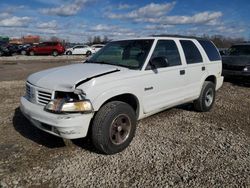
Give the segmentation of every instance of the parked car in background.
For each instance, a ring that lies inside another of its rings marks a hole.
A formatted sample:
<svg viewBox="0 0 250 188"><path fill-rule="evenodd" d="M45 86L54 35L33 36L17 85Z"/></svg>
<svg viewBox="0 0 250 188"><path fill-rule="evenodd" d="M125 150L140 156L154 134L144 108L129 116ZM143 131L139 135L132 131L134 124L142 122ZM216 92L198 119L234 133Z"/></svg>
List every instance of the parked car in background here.
<svg viewBox="0 0 250 188"><path fill-rule="evenodd" d="M9 44L5 47L8 48L9 51L11 55L16 55L20 53L20 49L19 45L15 44Z"/></svg>
<svg viewBox="0 0 250 188"><path fill-rule="evenodd" d="M250 43L244 43L242 44L238 44L234 45L229 49L227 54L224 56L222 56L223 70L223 75L228 77L231 76L241 76L243 77L250 76Z"/></svg>
<svg viewBox="0 0 250 188"><path fill-rule="evenodd" d="M95 53L99 51L99 50L105 46L104 44L95 44L90 47L94 50Z"/></svg>
<svg viewBox="0 0 250 188"><path fill-rule="evenodd" d="M100 52L95 54L84 63L65 66L42 71L29 76L26 83L26 95L21 98L21 104L20 108L23 114L31 121L33 125L44 131L54 135L68 139L73 139L85 137L89 133L92 139L94 146L100 151L107 154L112 154L117 153L125 149L131 142L135 134L137 121L174 106L193 101L195 110L202 112L206 112L211 109L215 101L216 92L223 84L221 57L218 51L212 42L206 39L183 37L170 37L153 37L141 38L113 41L106 45Z"/></svg>
<svg viewBox="0 0 250 188"><path fill-rule="evenodd" d="M22 55L27 55L27 53L28 49L32 47L32 44L22 44L24 45L20 45L19 48L20 48L19 53Z"/></svg>
<svg viewBox="0 0 250 188"><path fill-rule="evenodd" d="M221 56L223 56L227 54L228 48L220 48L218 49Z"/></svg>
<svg viewBox="0 0 250 188"><path fill-rule="evenodd" d="M93 54L94 52L95 54L95 50L94 49L87 45L77 45L71 48L67 49L65 53L68 55L85 55L89 56Z"/></svg>
<svg viewBox="0 0 250 188"><path fill-rule="evenodd" d="M64 53L65 51L65 49L63 45L59 42L45 42L41 43L37 45L30 48L28 48L27 53L27 54L32 56L33 55L51 55L56 56Z"/></svg>
<svg viewBox="0 0 250 188"><path fill-rule="evenodd" d="M0 45L0 57L3 56L8 56L12 55L10 51L6 46L2 45L1 47Z"/></svg>

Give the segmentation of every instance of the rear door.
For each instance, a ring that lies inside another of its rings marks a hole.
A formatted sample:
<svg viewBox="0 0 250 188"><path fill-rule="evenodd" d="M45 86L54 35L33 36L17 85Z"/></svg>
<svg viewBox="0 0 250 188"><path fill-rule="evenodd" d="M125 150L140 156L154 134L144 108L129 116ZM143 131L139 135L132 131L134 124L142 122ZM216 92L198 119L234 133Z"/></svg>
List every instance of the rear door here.
<svg viewBox="0 0 250 188"><path fill-rule="evenodd" d="M186 69L186 73L188 84L187 82L185 94L186 92L186 98L196 98L200 95L201 87L201 83L206 77L208 73L207 72L206 66L204 62L204 58L201 53L200 51L202 50L201 47L196 40L188 40L184 39L186 40L180 40L180 43L182 47L187 66Z"/></svg>
<svg viewBox="0 0 250 188"><path fill-rule="evenodd" d="M167 60L165 64L160 64L154 69L151 68L150 64L147 65L145 72L146 73L142 79L145 80L144 85L144 90L143 103L144 113L150 113L179 103L184 99L185 95L184 87L186 83L185 67L186 65L181 63L181 57L179 51L180 45L177 46L176 41L178 40L167 39L165 40L158 40L152 55L150 59L158 57L163 57Z"/></svg>
<svg viewBox="0 0 250 188"><path fill-rule="evenodd" d="M44 53L47 54L52 54L53 48L55 43L53 42L47 42L45 46L45 48Z"/></svg>
<svg viewBox="0 0 250 188"><path fill-rule="evenodd" d="M201 45L204 50L204 52L206 60L207 63L205 63L206 69L209 75L214 75L221 76L222 72L222 66L221 57L219 52L215 45L210 41L208 40L202 39L204 40L198 40L199 44Z"/></svg>

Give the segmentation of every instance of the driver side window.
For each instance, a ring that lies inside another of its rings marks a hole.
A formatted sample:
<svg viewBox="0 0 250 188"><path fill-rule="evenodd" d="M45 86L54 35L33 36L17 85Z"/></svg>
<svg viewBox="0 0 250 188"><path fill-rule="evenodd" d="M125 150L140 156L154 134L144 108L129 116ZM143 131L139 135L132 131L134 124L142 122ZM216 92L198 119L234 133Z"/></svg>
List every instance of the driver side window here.
<svg viewBox="0 0 250 188"><path fill-rule="evenodd" d="M165 61L162 61L156 64L157 67L155 68L160 68L176 66L181 65L181 61L178 49L176 44L175 41L171 40L158 40L158 41L155 48L151 58L151 60L157 58L165 59ZM147 65L147 69L150 69L150 63L148 67Z"/></svg>

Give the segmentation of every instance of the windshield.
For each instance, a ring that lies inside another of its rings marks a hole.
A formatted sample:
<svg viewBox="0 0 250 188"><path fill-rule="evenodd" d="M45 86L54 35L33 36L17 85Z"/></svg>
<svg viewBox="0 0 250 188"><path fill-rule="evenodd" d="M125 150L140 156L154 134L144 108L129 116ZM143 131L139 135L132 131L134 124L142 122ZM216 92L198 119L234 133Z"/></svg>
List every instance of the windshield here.
<svg viewBox="0 0 250 188"><path fill-rule="evenodd" d="M126 67L132 69L141 69L147 57L153 43L153 40L125 40L123 41L117 41L111 42L109 43L87 61L87 63L95 63L108 64L118 66Z"/></svg>
<svg viewBox="0 0 250 188"><path fill-rule="evenodd" d="M250 45L235 45L237 46L233 46L228 50L228 54L231 55L250 55Z"/></svg>

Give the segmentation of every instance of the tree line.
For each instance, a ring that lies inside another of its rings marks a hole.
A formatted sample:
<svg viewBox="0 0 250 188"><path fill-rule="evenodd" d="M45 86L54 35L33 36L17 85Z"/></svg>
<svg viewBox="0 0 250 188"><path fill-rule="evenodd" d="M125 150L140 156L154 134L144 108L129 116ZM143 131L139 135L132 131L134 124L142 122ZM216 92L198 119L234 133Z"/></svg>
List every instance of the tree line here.
<svg viewBox="0 0 250 188"><path fill-rule="evenodd" d="M237 43L241 43L245 42L245 39L242 37L235 38L231 37L227 37L220 35L213 35L211 36L207 35L203 35L202 38L205 38L211 40L217 47L218 48L228 48L234 44ZM98 36L89 36L86 42L85 43L89 45L96 44L105 44L111 41L113 39L109 39L108 36L102 36L104 37ZM64 43L68 43L68 41L66 41L57 37L53 36L48 40L53 41L60 41ZM163 36L166 34L163 34L159 36ZM197 36L193 36L191 37L195 37Z"/></svg>

